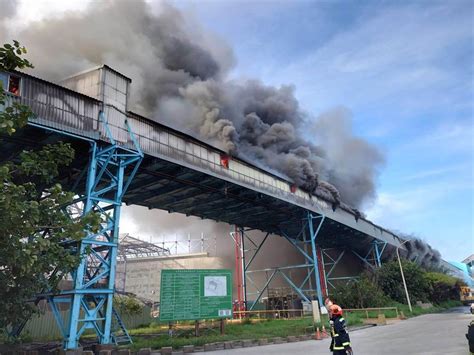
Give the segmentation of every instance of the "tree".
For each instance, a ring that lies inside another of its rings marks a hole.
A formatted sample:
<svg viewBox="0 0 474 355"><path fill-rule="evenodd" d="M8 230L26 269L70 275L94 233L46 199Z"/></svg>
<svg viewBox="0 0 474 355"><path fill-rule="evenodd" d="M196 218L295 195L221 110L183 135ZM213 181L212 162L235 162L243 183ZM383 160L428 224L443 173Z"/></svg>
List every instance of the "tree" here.
<svg viewBox="0 0 474 355"><path fill-rule="evenodd" d="M399 262L395 260L383 264L376 272L377 283L384 293L392 299L401 303L406 303L406 297L400 272ZM412 302L419 301L425 302L429 300L429 285L424 275L426 273L420 266L415 263L410 261L402 260L402 265L407 286Z"/></svg>
<svg viewBox="0 0 474 355"><path fill-rule="evenodd" d="M27 302L43 291L56 291L60 280L78 265L80 259L69 246L80 240L89 232L97 231L100 223L98 215L91 213L85 216L71 216L70 209L75 194L64 190L55 180L59 175L60 171L70 164L74 158L74 151L70 144L59 143L45 146L36 151L22 151L15 159L0 164L0 301L0 330L5 331L8 326L29 318L37 309ZM26 125L28 119L34 115L28 106L12 103L9 94L5 94L0 82L0 145L6 136L14 136L15 132ZM27 50L14 40L13 45L5 44L0 50L0 72L10 72L18 69L33 68L32 64L21 57Z"/></svg>

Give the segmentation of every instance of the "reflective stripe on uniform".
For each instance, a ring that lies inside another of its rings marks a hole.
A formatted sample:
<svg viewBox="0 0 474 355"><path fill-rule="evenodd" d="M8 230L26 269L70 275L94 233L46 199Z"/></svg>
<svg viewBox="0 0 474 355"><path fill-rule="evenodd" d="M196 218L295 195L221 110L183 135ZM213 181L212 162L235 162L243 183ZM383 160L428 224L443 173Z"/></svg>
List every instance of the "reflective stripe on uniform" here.
<svg viewBox="0 0 474 355"><path fill-rule="evenodd" d="M344 346L350 346L350 342L345 342L341 344Z"/></svg>
<svg viewBox="0 0 474 355"><path fill-rule="evenodd" d="M344 347L343 346L339 347L341 346L335 346L334 345L333 350L344 350Z"/></svg>

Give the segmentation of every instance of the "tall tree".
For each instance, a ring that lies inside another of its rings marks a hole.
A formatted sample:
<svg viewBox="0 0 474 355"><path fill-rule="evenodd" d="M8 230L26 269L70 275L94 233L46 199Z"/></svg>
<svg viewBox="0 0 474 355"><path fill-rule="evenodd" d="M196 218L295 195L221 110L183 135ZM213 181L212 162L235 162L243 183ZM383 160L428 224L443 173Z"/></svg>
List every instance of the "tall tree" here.
<svg viewBox="0 0 474 355"><path fill-rule="evenodd" d="M59 143L45 146L36 151L23 150L14 160L0 163L0 330L5 331L8 326L29 318L37 310L28 301L32 299L40 292L48 290L56 291L59 281L79 264L79 256L71 252L64 241L80 241L88 231L97 231L100 223L98 215L92 213L85 216L76 216L72 218L67 209L73 202L74 194L64 190L60 184L55 181L61 170L70 164L74 158L74 151L70 144ZM14 139L15 132L25 126L30 118L35 116L30 108L15 101L9 92L5 92L0 80L0 145L7 136ZM5 44L0 49L0 74L8 74L18 69L33 68L32 64L22 57L28 51L16 41L11 44Z"/></svg>

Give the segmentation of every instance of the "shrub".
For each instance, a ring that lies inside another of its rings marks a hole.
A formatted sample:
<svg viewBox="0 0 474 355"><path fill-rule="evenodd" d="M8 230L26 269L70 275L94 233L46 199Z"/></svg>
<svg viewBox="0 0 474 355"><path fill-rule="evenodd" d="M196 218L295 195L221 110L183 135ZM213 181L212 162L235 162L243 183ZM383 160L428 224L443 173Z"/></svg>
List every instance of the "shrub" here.
<svg viewBox="0 0 474 355"><path fill-rule="evenodd" d="M437 304L451 300L460 300L460 295L459 293L460 287L463 283L462 281L456 278L442 273L436 272L428 272L423 275L428 285L428 296L430 301Z"/></svg>
<svg viewBox="0 0 474 355"><path fill-rule="evenodd" d="M337 304L341 305L344 308L356 308L379 307L385 306L390 303L390 299L386 296L377 284L365 273L359 280L347 283L346 285L342 285L338 287L333 297Z"/></svg>
<svg viewBox="0 0 474 355"><path fill-rule="evenodd" d="M126 296L115 296L114 299L114 306L118 311L121 315L132 315L139 314L142 312L143 308L143 304L135 298L134 297Z"/></svg>
<svg viewBox="0 0 474 355"><path fill-rule="evenodd" d="M376 281L380 288L387 296L395 301L402 303L406 303L406 298L398 261L397 260L385 263L375 272ZM427 280L424 276L425 272L420 266L415 263L410 261L402 260L402 264L408 291L413 302L418 301L429 302L429 284Z"/></svg>

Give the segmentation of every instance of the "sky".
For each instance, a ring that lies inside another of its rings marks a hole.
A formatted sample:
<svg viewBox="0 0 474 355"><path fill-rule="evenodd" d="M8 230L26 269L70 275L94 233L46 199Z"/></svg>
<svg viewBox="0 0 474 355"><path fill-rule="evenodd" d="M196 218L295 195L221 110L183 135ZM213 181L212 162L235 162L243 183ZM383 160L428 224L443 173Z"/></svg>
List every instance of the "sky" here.
<svg viewBox="0 0 474 355"><path fill-rule="evenodd" d="M257 78L270 85L292 84L303 108L311 118L334 108L343 107L351 112L353 128L357 134L377 146L385 155L386 163L380 171L376 199L363 207L368 218L387 228L417 235L438 249L446 260L461 260L474 252L474 109L473 105L474 81L473 73L474 53L474 2L461 0L441 1L255 1L180 0L170 2L193 16L205 27L219 36L233 48L236 62L229 76L237 78ZM21 1L21 12L25 23L45 16L84 8L85 1L31 1Z"/></svg>
<svg viewBox="0 0 474 355"><path fill-rule="evenodd" d="M386 162L378 180L378 198L364 208L368 218L388 228L416 234L440 250L445 259L460 260L474 252L474 133L473 120L474 2L455 1L330 1L263 1L255 3L248 1L233 1L226 3L215 1L178 1L178 6L195 12L201 21L231 44L238 62L232 76L257 77L269 84L278 85L290 83L296 87L296 94L304 109L315 115L335 107L343 106L352 112L353 127L357 134L375 144L385 153Z"/></svg>

